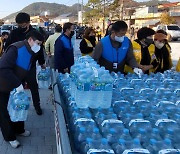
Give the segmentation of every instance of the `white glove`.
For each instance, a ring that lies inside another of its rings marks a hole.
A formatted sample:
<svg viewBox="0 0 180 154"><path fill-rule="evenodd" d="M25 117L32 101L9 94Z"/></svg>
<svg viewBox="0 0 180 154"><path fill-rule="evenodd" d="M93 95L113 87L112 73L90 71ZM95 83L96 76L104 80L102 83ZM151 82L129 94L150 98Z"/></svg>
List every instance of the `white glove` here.
<svg viewBox="0 0 180 154"><path fill-rule="evenodd" d="M142 70L138 68L134 68L134 73L138 75L139 77L140 79L143 74L143 71Z"/></svg>
<svg viewBox="0 0 180 154"><path fill-rule="evenodd" d="M17 90L15 91L20 92L24 90L22 83L20 86L15 89Z"/></svg>

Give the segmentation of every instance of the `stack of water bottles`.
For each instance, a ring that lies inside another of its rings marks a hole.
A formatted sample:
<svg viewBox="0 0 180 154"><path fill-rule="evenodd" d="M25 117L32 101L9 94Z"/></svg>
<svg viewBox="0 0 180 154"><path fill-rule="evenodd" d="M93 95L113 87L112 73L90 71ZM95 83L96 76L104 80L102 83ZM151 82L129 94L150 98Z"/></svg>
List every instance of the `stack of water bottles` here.
<svg viewBox="0 0 180 154"><path fill-rule="evenodd" d="M38 74L38 82L39 88L44 89L48 89L51 83L50 73L50 69L48 68L44 69L41 69L39 73Z"/></svg>
<svg viewBox="0 0 180 154"><path fill-rule="evenodd" d="M180 73L168 71L163 74L159 73L156 74L144 75L140 78L134 74L129 74L125 76L122 74L110 73L114 80L113 81L112 105L107 108L97 107L79 107L77 102L77 98L84 100L88 97L93 96L95 97L94 101L97 103L101 97L105 97L97 91L96 95L88 95L87 93L77 94L80 90L75 86L84 83L88 83L89 77L91 74L88 66L89 64L83 62L84 58L80 58L78 67L73 66L70 76L67 74L59 76L58 81L61 95L63 95L67 109L67 114L69 118L69 126L76 150L82 154L92 154L96 153L107 154L130 154L134 153L151 154L180 154L180 78ZM86 81L80 80L76 74L76 72L85 76ZM86 57L86 61L91 61L94 66L96 65L91 59ZM73 92L71 88L74 88L76 91L73 98ZM85 70L86 74L83 74L81 70ZM86 84L84 84L82 88L86 88Z"/></svg>
<svg viewBox="0 0 180 154"><path fill-rule="evenodd" d="M90 56L86 56L86 57L79 58L76 62L74 66L72 66L70 76L70 86L71 96L73 97L79 108L88 108L86 107L95 108L99 108L97 107L104 108L108 108L111 106L113 82L113 79L109 73L104 67L100 67Z"/></svg>
<svg viewBox="0 0 180 154"><path fill-rule="evenodd" d="M8 110L10 117L11 121L15 122L20 121L26 121L28 113L29 106L31 101L31 98L23 91L17 92L19 91L13 90L10 94L10 96L8 106Z"/></svg>

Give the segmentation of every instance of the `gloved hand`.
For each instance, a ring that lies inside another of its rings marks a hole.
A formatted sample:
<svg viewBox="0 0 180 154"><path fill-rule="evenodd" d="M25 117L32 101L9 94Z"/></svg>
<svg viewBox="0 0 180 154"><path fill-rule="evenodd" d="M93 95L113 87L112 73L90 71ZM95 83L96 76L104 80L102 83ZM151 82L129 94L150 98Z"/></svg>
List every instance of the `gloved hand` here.
<svg viewBox="0 0 180 154"><path fill-rule="evenodd" d="M142 70L138 68L134 68L134 73L138 75L139 77L140 79L143 73L143 71Z"/></svg>
<svg viewBox="0 0 180 154"><path fill-rule="evenodd" d="M20 92L24 90L22 83L20 86L15 89L17 90L15 91Z"/></svg>

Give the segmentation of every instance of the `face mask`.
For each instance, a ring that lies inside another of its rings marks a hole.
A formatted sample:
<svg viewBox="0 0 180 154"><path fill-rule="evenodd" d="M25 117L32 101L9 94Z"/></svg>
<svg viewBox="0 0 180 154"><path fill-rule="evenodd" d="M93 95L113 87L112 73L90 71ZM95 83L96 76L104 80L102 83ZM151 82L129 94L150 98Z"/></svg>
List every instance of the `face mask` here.
<svg viewBox="0 0 180 154"><path fill-rule="evenodd" d="M121 37L115 36L115 41L122 43L124 40L124 36Z"/></svg>
<svg viewBox="0 0 180 154"><path fill-rule="evenodd" d="M31 50L35 53L39 52L40 48L40 47L36 42L31 48Z"/></svg>
<svg viewBox="0 0 180 154"><path fill-rule="evenodd" d="M73 31L71 31L70 36L72 39L72 35L73 36L75 32Z"/></svg>
<svg viewBox="0 0 180 154"><path fill-rule="evenodd" d="M153 43L153 39L146 38L144 42L145 42L147 46L151 45Z"/></svg>
<svg viewBox="0 0 180 154"><path fill-rule="evenodd" d="M165 44L158 41L155 41L154 43L157 48L159 49L163 48L163 47Z"/></svg>

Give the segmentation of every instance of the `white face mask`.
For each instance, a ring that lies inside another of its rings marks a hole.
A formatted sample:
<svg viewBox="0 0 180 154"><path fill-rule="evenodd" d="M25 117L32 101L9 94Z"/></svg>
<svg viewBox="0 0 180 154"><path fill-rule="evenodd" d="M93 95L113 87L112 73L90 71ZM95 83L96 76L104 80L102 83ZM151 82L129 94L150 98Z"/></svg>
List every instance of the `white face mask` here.
<svg viewBox="0 0 180 154"><path fill-rule="evenodd" d="M115 41L122 43L124 40L124 36L121 37L115 36Z"/></svg>
<svg viewBox="0 0 180 154"><path fill-rule="evenodd" d="M166 44L164 43L162 43L158 41L154 41L155 46L159 49L164 48L162 47Z"/></svg>
<svg viewBox="0 0 180 154"><path fill-rule="evenodd" d="M40 47L37 43L33 43L35 44L31 47L31 50L35 53L39 52L40 48Z"/></svg>

